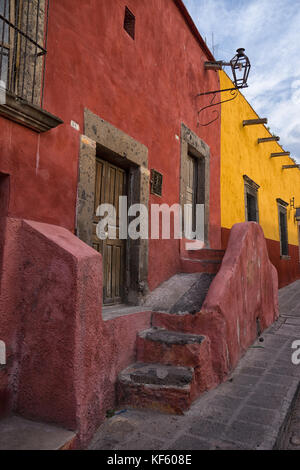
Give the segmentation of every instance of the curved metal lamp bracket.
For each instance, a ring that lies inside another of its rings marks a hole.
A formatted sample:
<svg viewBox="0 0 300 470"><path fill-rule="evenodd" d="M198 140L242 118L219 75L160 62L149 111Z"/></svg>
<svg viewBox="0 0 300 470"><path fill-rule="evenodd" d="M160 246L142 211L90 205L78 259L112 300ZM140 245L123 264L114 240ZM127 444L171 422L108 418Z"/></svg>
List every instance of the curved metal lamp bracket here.
<svg viewBox="0 0 300 470"><path fill-rule="evenodd" d="M231 89L222 90L218 90L214 92L209 92L196 95L196 97L202 96L204 95L213 94L213 96L210 102L210 104L205 106L198 111L198 118L197 127L201 126L202 127L208 126L209 125L216 121L219 117L219 113L217 110L213 110L213 113L216 114L216 117L208 122L204 124L199 122L199 115L206 109L225 103L234 100L238 95L238 89L240 88L229 88ZM224 91L230 91L232 96L231 98L221 101L214 103L214 101L217 95L217 93L223 92Z"/></svg>

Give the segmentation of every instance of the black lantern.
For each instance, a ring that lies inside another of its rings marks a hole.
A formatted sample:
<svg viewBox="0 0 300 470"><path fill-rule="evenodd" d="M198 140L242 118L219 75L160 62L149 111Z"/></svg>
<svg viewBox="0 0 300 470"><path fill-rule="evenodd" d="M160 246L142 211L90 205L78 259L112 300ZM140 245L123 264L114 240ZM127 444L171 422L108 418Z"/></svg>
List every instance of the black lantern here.
<svg viewBox="0 0 300 470"><path fill-rule="evenodd" d="M245 48L239 48L236 55L231 59L230 64L232 70L234 85L235 83L236 88L243 88L248 86L247 83L248 78L251 66L250 62L248 58L245 54Z"/></svg>
<svg viewBox="0 0 300 470"><path fill-rule="evenodd" d="M218 90L201 93L196 96L199 96L226 91L236 90L242 88L248 87L247 82L251 66L249 59L245 54L245 48L239 48L236 55L232 58L230 62L220 61L208 61L204 63L205 69L208 70L222 70L224 66L230 66L232 70L233 78L234 88L231 88L223 90Z"/></svg>
<svg viewBox="0 0 300 470"><path fill-rule="evenodd" d="M250 62L248 58L245 54L245 48L239 48L236 55L232 58L230 62L220 61L207 61L204 63L204 67L207 71L211 70L215 71L222 70L224 66L230 66L232 70L234 87L229 88L203 92L196 95L196 98L206 95L213 95L210 104L203 107L198 111L198 116L205 110L212 107L234 100L238 95L238 90L242 88L248 87L247 82L251 66ZM231 91L231 97L225 100L221 101L215 102L215 96L219 93L226 92ZM214 111L216 117L205 124L201 124L198 119L198 126L206 126L218 119L219 115L218 111Z"/></svg>

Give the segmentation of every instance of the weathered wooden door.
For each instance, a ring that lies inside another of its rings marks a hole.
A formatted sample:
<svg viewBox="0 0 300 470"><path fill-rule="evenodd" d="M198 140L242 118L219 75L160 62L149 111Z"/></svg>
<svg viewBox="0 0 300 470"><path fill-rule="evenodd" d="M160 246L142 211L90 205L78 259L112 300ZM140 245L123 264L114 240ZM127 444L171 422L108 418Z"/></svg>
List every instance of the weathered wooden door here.
<svg viewBox="0 0 300 470"><path fill-rule="evenodd" d="M197 193L198 180L197 167L197 160L192 156L188 154L187 161L187 175L186 198L186 204L190 204L190 207L188 219L188 223L191 230L195 230L196 220L196 215Z"/></svg>
<svg viewBox="0 0 300 470"><path fill-rule="evenodd" d="M95 199L93 226L93 247L103 255L103 299L104 303L109 305L123 302L124 294L125 250L125 240L119 240L119 196L126 196L126 174L124 170L106 161L97 158L96 165L96 176ZM113 205L116 210L116 221L110 221L110 224L115 224L116 239L111 239L101 240L97 237L96 228L100 218L96 216L96 211L99 205L104 203Z"/></svg>

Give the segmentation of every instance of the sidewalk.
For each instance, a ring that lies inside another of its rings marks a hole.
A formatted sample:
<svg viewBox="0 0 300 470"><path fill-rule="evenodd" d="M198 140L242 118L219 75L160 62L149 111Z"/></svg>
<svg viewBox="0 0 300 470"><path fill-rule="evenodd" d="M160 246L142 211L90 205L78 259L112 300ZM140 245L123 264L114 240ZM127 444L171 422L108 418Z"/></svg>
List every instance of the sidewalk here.
<svg viewBox="0 0 300 470"><path fill-rule="evenodd" d="M110 450L170 450L235 449L273 449L288 417L300 383L300 366L293 365L291 361L292 350L291 345L294 340L300 340L300 280L279 291L280 316L277 322L262 334L263 342L257 341L247 352L227 382L200 397L184 416L165 415L151 411L131 409L106 421L98 430L89 449Z"/></svg>

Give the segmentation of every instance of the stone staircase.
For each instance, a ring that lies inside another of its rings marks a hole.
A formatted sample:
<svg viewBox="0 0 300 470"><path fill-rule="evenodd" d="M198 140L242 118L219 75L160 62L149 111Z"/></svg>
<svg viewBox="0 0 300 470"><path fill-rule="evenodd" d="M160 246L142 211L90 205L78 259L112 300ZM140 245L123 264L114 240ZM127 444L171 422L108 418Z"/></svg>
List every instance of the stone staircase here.
<svg viewBox="0 0 300 470"><path fill-rule="evenodd" d="M224 250L206 250L184 252L184 256L181 260L183 272L174 276L152 292L146 300L145 306L152 309L152 324L159 324L159 317L167 316L169 320L169 328L159 327L154 326L150 329L140 332L137 336L137 346L136 363L131 365L120 373L117 384L118 405L142 408L150 408L171 413L181 414L189 408L192 402L203 392L214 387L217 383L217 378L213 369L210 344L210 339L204 335L192 334L178 330L176 325L178 317L189 316L200 311L211 283L219 269L224 255Z"/></svg>
<svg viewBox="0 0 300 470"><path fill-rule="evenodd" d="M215 383L215 379L212 369L210 354L210 341L204 336L171 331L161 328L153 328L138 333L137 344L137 362L120 373L117 386L117 393L119 404L142 408L150 408L171 413L181 414L189 408L193 400L206 390L213 387Z"/></svg>

